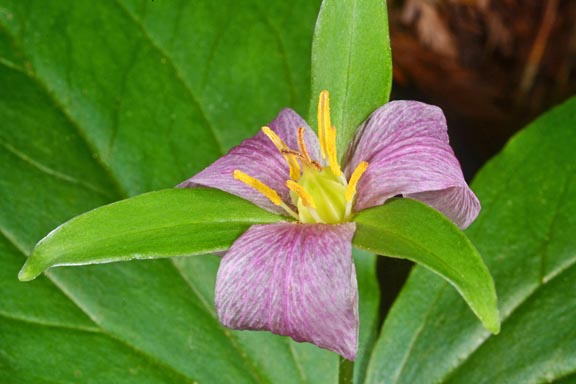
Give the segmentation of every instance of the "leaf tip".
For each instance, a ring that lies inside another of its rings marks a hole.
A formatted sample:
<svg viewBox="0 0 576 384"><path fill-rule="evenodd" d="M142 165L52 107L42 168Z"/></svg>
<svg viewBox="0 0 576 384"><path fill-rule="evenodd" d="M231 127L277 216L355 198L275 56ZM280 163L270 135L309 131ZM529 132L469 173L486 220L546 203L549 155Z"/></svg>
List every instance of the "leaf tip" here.
<svg viewBox="0 0 576 384"><path fill-rule="evenodd" d="M38 271L33 268L27 260L26 262L21 269L18 274L18 279L22 282L27 282L33 280L40 275L41 271Z"/></svg>
<svg viewBox="0 0 576 384"><path fill-rule="evenodd" d="M501 327L500 315L498 310L496 310L494 314L488 319L484 322L484 327L494 335L498 335L500 331Z"/></svg>
<svg viewBox="0 0 576 384"><path fill-rule="evenodd" d="M501 329L500 323L499 321L489 326L488 329L493 335L497 335L499 334Z"/></svg>

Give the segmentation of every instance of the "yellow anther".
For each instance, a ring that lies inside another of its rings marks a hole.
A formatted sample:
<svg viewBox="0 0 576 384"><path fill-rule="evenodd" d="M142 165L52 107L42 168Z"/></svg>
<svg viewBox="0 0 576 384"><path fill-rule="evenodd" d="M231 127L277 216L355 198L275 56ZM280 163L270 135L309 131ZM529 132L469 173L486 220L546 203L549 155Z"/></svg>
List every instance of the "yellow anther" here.
<svg viewBox="0 0 576 384"><path fill-rule="evenodd" d="M300 176L300 167L297 161L294 156L288 154L289 151L291 151L289 147L285 143L277 134L268 127L262 127L262 132L272 141L279 151L279 152L283 154L285 159L288 164L290 171L290 178L297 181Z"/></svg>
<svg viewBox="0 0 576 384"><path fill-rule="evenodd" d="M268 127L264 126L261 130L275 145L280 152L283 149L288 148L284 141L273 131Z"/></svg>
<svg viewBox="0 0 576 384"><path fill-rule="evenodd" d="M356 193L356 188L359 180L366 170L369 164L365 161L362 161L356 168L353 172L351 176L345 191L345 198L348 203L352 202Z"/></svg>
<svg viewBox="0 0 576 384"><path fill-rule="evenodd" d="M300 167L295 157L293 156L285 156L285 158L289 166L290 172L290 178L293 180L297 180L300 176Z"/></svg>
<svg viewBox="0 0 576 384"><path fill-rule="evenodd" d="M338 161L336 149L336 129L332 126L330 116L329 95L328 91L324 90L320 92L318 107L318 133L322 155L323 159L328 159L329 166L336 177L340 177L342 174Z"/></svg>
<svg viewBox="0 0 576 384"><path fill-rule="evenodd" d="M328 91L324 90L320 92L318 107L318 134L321 148L322 158L325 159L327 155L326 140L326 135L328 130L332 127L331 122L330 116L329 95Z"/></svg>
<svg viewBox="0 0 576 384"><path fill-rule="evenodd" d="M304 139L305 129L304 127L299 127L298 132L298 144L300 152L303 156L304 156L308 163L312 163L312 160L307 150L306 144Z"/></svg>
<svg viewBox="0 0 576 384"><path fill-rule="evenodd" d="M342 174L342 172L338 162L336 148L336 129L332 126L327 128L326 133L326 149L328 158L328 162L331 169L333 173L336 177L340 177Z"/></svg>
<svg viewBox="0 0 576 384"><path fill-rule="evenodd" d="M272 203L278 206L284 205L280 197L276 191L265 184L259 180L255 178L250 176L243 172L238 170L234 170L233 175L235 179L241 181L259 192L269 199Z"/></svg>
<svg viewBox="0 0 576 384"><path fill-rule="evenodd" d="M295 182L291 180L286 181L286 186L291 190L295 192L300 198L304 206L316 209L316 205L314 200L310 194L304 190L304 188Z"/></svg>

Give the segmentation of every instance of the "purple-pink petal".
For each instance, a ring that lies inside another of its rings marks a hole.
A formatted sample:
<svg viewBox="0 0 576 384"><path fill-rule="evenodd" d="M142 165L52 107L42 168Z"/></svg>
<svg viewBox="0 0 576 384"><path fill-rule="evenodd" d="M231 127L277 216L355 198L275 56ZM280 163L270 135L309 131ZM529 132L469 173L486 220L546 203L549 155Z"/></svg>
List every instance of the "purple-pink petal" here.
<svg viewBox="0 0 576 384"><path fill-rule="evenodd" d="M233 174L234 170L239 170L259 180L278 192L281 198L286 202L290 202L289 191L285 184L289 177L289 168L284 158L272 142L260 131L253 137L244 141L239 145L231 149L228 153L194 176L178 185L178 187L207 187L216 188L241 197L265 209L281 214L285 214L284 210L270 202L264 195L240 181L234 179ZM311 151L317 152L319 145L316 136L303 119L295 111L288 109L283 109L270 126L288 145L297 149L297 136L298 128L302 126L305 128L305 141Z"/></svg>
<svg viewBox="0 0 576 384"><path fill-rule="evenodd" d="M252 226L235 242L222 260L217 276L215 301L219 318L223 325L233 329L254 330L268 330L276 334L288 336L299 342L309 342L338 353L350 360L355 360L358 337L358 294L355 270L351 253L351 242L355 229L354 223L336 225L316 224L279 223Z"/></svg>
<svg viewBox="0 0 576 384"><path fill-rule="evenodd" d="M477 217L480 210L480 204L474 193L467 187L451 187L437 191L432 191L409 194L404 196L415 199L425 203L433 207L441 212L448 217L461 228L467 228L474 220Z"/></svg>
<svg viewBox="0 0 576 384"><path fill-rule="evenodd" d="M475 219L480 209L480 205L476 197L465 182L460 165L449 144L445 118L441 110L437 107L414 101L393 101L375 111L360 127L350 145L345 160L345 172L349 175L361 161L367 161L370 166L359 181L355 212L382 204L388 199L397 195L402 195L420 200L439 210L461 227L465 228Z"/></svg>
<svg viewBox="0 0 576 384"><path fill-rule="evenodd" d="M258 179L277 191L282 199L288 199L289 193L284 183L289 177L289 172L287 164L276 148L264 134L260 132L255 136L244 141L239 145L233 148L225 155L217 160L198 174L178 185L178 187L207 187L216 188L241 197L265 209L282 214L284 211L259 192L233 177L233 171L238 170Z"/></svg>

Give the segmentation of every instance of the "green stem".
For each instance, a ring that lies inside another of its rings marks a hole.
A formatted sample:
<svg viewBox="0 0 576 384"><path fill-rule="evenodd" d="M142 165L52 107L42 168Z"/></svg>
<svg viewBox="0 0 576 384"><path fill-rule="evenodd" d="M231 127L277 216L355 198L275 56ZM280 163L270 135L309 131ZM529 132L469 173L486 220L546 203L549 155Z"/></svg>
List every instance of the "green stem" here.
<svg viewBox="0 0 576 384"><path fill-rule="evenodd" d="M340 356L339 365L339 384L352 384L353 380L354 362L346 359Z"/></svg>

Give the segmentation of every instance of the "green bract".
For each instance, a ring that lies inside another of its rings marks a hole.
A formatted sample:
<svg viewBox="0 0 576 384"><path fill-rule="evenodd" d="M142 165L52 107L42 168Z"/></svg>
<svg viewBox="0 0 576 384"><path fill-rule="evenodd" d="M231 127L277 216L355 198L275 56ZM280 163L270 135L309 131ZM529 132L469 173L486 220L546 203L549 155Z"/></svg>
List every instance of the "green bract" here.
<svg viewBox="0 0 576 384"><path fill-rule="evenodd" d="M20 272L19 279L23 281L32 280L47 268L59 265L79 265L110 262L134 259L143 259L204 254L223 251L229 248L235 239L254 223L275 222L282 219L239 198L216 190L198 189L170 189L145 194L88 212L73 219L54 230L37 245Z"/></svg>

